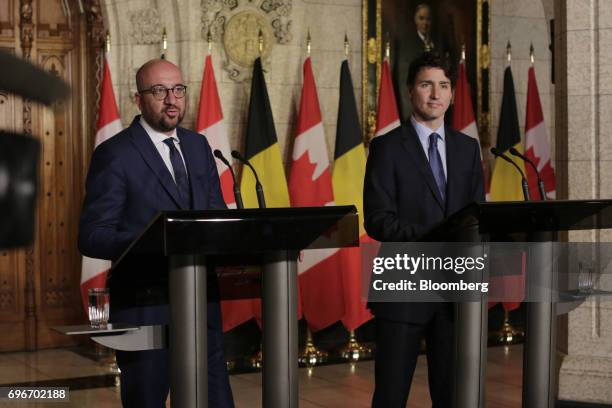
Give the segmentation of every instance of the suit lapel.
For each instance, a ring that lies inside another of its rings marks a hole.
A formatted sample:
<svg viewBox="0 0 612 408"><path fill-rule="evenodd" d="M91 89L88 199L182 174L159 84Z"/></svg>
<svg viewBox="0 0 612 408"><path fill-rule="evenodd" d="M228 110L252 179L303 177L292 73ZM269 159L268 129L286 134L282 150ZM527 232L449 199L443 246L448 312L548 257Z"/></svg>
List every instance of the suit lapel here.
<svg viewBox="0 0 612 408"><path fill-rule="evenodd" d="M184 209L178 193L178 189L172 177L155 146L146 132L139 122L140 116L137 116L130 126L130 133L131 139L140 153L146 163L151 169L161 184L168 193L179 208Z"/></svg>
<svg viewBox="0 0 612 408"><path fill-rule="evenodd" d="M442 210L444 210L445 206L443 202L436 183L430 166L417 134L412 125L410 123L403 127L403 146L416 164L417 169L420 171L426 183L434 196L436 201Z"/></svg>
<svg viewBox="0 0 612 408"><path fill-rule="evenodd" d="M458 165L460 164L456 153L457 151L457 141L452 130L447 126L445 126L446 152L447 173L446 198L446 209L452 209L454 204L454 193L461 181L457 179L459 173Z"/></svg>

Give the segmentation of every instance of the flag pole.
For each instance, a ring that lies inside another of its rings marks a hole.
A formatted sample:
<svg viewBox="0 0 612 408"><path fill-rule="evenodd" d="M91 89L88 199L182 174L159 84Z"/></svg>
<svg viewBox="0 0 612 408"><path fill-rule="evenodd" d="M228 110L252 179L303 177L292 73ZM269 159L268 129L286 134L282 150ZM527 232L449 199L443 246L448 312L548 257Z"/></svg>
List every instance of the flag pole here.
<svg viewBox="0 0 612 408"><path fill-rule="evenodd" d="M466 47L465 43L462 44L461 53L461 58L460 62L465 63L466 59Z"/></svg>
<svg viewBox="0 0 612 408"><path fill-rule="evenodd" d="M111 40L110 33L107 29L105 39L105 51L107 55L110 53Z"/></svg>
<svg viewBox="0 0 612 408"><path fill-rule="evenodd" d="M344 43L344 47L345 57L348 59L349 54L350 50L350 46L347 34L345 31Z"/></svg>
<svg viewBox="0 0 612 408"><path fill-rule="evenodd" d="M306 43L307 47L307 56L310 57L311 53L311 39L310 28L308 28L307 35Z"/></svg>
<svg viewBox="0 0 612 408"><path fill-rule="evenodd" d="M167 34L166 27L164 27L162 32L161 43L162 48L161 59L166 59L167 43Z"/></svg>
<svg viewBox="0 0 612 408"><path fill-rule="evenodd" d="M511 44L509 40L507 43L506 51L507 57L507 61L508 65L512 65L511 64L512 57Z"/></svg>
<svg viewBox="0 0 612 408"><path fill-rule="evenodd" d="M207 37L208 54L210 55L212 51L212 37L210 29L210 27L209 26L207 33Z"/></svg>
<svg viewBox="0 0 612 408"><path fill-rule="evenodd" d="M533 68L535 62L534 51L533 43L531 43L530 46L530 63Z"/></svg>

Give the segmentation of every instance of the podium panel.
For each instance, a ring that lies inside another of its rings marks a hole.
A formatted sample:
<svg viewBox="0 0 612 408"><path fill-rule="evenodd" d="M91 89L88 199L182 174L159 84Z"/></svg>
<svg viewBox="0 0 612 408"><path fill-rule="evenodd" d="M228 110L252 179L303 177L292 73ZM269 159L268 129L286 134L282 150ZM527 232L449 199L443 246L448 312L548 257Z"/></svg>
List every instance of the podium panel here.
<svg viewBox="0 0 612 408"><path fill-rule="evenodd" d="M359 245L358 218L355 206L324 207L162 212L155 217L139 238L134 241L114 265L109 274L108 283L111 290L111 304L116 301L113 290L120 291L124 299L131 291L146 286L157 292L167 291L170 314L169 335L171 404L178 407L208 407L207 336L206 312L207 298L207 267L211 258L230 256L235 259L256 257L263 260L262 288L263 320L263 406L273 408L298 408L297 270L295 261L301 249L338 248ZM163 292L159 299L164 302Z"/></svg>

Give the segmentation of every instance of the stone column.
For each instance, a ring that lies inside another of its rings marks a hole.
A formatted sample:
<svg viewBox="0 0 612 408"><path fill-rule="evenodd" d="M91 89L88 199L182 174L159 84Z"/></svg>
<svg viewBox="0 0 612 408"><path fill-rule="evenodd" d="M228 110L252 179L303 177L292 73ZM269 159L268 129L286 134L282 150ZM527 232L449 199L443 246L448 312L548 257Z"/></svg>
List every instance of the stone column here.
<svg viewBox="0 0 612 408"><path fill-rule="evenodd" d="M558 178L560 182L559 197L571 199L612 198L612 2L605 0L555 0L556 79L556 129ZM566 317L567 341L566 354L561 357L559 380L559 399L612 404L612 302L601 299L589 299ZM612 234L604 231L583 231L568 235L571 242L612 242ZM603 277L598 285L602 288L610 288L610 280Z"/></svg>

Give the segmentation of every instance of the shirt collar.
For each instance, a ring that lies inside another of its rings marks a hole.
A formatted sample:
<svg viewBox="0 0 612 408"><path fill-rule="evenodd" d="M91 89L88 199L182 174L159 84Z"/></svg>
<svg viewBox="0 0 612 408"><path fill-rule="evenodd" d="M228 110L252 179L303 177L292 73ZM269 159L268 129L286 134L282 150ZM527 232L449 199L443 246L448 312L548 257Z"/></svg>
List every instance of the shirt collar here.
<svg viewBox="0 0 612 408"><path fill-rule="evenodd" d="M440 137L443 142L445 142L445 127L444 123L437 129L433 130L422 124L417 121L413 115L410 120L418 136L421 141L427 141L432 133L437 133Z"/></svg>
<svg viewBox="0 0 612 408"><path fill-rule="evenodd" d="M174 129L171 135L167 135L154 129L147 123L145 119L141 115L140 119L140 123L147 133L155 145L156 144L163 143L165 139L169 137L173 138L175 143L181 143L177 135L176 129Z"/></svg>

